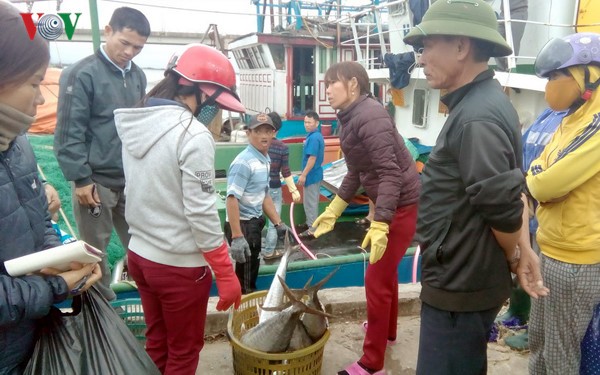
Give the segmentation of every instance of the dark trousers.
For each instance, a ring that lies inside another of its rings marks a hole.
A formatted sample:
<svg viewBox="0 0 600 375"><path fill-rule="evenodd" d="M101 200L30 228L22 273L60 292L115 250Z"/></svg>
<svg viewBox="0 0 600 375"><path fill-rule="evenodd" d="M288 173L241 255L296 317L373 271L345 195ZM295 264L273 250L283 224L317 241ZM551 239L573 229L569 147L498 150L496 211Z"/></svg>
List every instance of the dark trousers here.
<svg viewBox="0 0 600 375"><path fill-rule="evenodd" d="M487 371L487 347L488 335L495 318L500 310L501 306L484 311L474 312L455 312L440 310L422 302L419 349L416 374L421 375L485 375Z"/></svg>
<svg viewBox="0 0 600 375"><path fill-rule="evenodd" d="M249 220L240 220L241 229L244 236L249 245L251 253L250 259L242 264L235 263L235 271L240 282L243 294L253 293L257 288L256 285L260 263L261 241L262 230L265 224L265 220L262 216L259 218L253 218ZM224 226L224 235L231 246L232 237L231 228L229 222L226 222Z"/></svg>

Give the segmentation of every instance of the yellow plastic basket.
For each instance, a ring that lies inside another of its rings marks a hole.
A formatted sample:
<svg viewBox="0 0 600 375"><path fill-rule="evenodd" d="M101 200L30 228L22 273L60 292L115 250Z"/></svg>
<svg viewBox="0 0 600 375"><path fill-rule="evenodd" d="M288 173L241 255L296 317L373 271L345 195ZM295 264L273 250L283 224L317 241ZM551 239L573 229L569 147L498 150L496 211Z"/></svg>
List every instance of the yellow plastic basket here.
<svg viewBox="0 0 600 375"><path fill-rule="evenodd" d="M259 320L257 306L262 305L268 291L261 291L244 296L238 309L230 311L227 328L227 333L232 347L234 374L239 375L320 375L322 363L324 347L330 335L329 330L314 344L306 348L292 352L278 353L267 353L249 348L240 342L243 326L245 331L257 325Z"/></svg>

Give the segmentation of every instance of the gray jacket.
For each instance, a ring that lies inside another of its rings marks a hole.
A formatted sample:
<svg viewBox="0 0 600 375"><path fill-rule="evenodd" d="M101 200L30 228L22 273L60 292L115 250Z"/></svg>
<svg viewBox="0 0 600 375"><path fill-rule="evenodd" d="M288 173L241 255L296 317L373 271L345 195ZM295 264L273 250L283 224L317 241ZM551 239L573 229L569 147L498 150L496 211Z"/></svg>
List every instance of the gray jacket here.
<svg viewBox="0 0 600 375"><path fill-rule="evenodd" d="M176 267L198 267L207 265L201 252L215 249L223 244L223 235L217 209L217 196L214 183L214 165L215 143L208 129L194 118L188 109L173 101L150 98L145 108L122 109L115 111L115 123L123 145L124 166L126 175L126 219L129 225L131 237L128 249L153 262Z"/></svg>
<svg viewBox="0 0 600 375"><path fill-rule="evenodd" d="M31 351L35 342L35 320L47 315L52 304L64 300L67 296L67 285L63 279L57 276L46 277L28 276L15 278L8 276L3 266L4 261L52 247L61 245L57 235L51 224L44 188L38 176L34 152L25 136L18 136L8 150L0 154L0 317L0 374L19 374Z"/></svg>
<svg viewBox="0 0 600 375"><path fill-rule="evenodd" d="M57 121L54 143L54 150L60 166L66 179L75 182L76 186L84 186L95 182L112 189L123 189L125 183L122 163L121 144L115 127L113 111L118 108L127 108L135 106L145 94L146 80L144 73L139 67L132 63L131 68L125 75L98 50L94 55L89 56L70 66L62 72L60 82Z"/></svg>

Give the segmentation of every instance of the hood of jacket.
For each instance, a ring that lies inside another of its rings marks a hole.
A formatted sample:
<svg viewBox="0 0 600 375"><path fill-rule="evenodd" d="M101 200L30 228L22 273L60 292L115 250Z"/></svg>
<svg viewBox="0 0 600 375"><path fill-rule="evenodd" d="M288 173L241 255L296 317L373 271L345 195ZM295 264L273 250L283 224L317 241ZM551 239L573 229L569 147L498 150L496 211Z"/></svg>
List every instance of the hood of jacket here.
<svg viewBox="0 0 600 375"><path fill-rule="evenodd" d="M168 104L148 107L138 108L119 109L115 110L115 123L117 131L125 149L136 158L143 158L148 152L163 136L174 128L180 126L187 127L192 123L193 119L192 114L187 108L183 107L175 102L170 102L174 104Z"/></svg>

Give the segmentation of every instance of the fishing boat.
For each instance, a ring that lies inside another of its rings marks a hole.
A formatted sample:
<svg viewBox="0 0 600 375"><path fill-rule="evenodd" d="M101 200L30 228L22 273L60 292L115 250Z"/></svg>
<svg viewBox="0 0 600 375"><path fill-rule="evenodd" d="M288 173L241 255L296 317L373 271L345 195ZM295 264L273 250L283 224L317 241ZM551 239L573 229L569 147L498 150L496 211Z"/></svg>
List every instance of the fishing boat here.
<svg viewBox="0 0 600 375"><path fill-rule="evenodd" d="M519 115L522 126L527 127L547 106L544 99L544 89L547 80L535 76L533 67L535 58L540 50L551 38L564 36L576 32L600 32L600 6L597 2L582 0L566 0L558 2L550 2L542 0L517 1L513 0L496 0L490 2L498 14L500 27L505 29L506 40L515 52L503 61L495 59L490 60L490 65L496 70L495 77L502 85ZM422 69L413 64L407 71L399 72L383 67L368 70L370 81L380 83L392 97L395 109L395 119L398 129L403 136L414 139L424 145L433 145L446 119L447 109L439 100L444 91L429 88ZM390 50L395 54L415 54L412 47L404 44L403 37L414 25L414 14L409 7L409 1L399 1L389 5L388 12ZM405 87L394 87L393 82L394 74L406 73L411 77Z"/></svg>
<svg viewBox="0 0 600 375"><path fill-rule="evenodd" d="M339 158L339 139L336 134L337 126L335 110L329 105L325 91L324 73L333 62L350 60L364 62L369 69L375 69L381 60L382 54L389 50L389 34L385 20L389 2L381 0L362 0L363 5L344 5L350 1L256 1L257 31L230 41L228 47L233 63L238 66L238 92L247 110L246 116L266 111L274 111L280 114L284 123L277 136L288 144L290 152L290 167L293 172L301 171L302 143L306 134L303 123L305 111L314 110L319 114L321 122L320 129L325 138L325 163L328 167ZM355 223L355 218L364 216L368 210L366 197L357 197L346 214L342 216L332 233L304 244L315 256L308 256L299 250L291 257L286 280L291 287L300 288L310 276L320 279L339 266L338 271L326 287L364 286L364 278L370 255L359 247L367 228ZM245 142L217 142L215 166L217 176L218 206L222 223L225 219L226 173L235 156L246 146ZM413 246L407 253L399 267L399 282L407 283L418 279ZM284 187L283 196L282 219L287 223L303 224L305 220L303 206L297 204L290 218L291 197ZM268 260L261 265L257 282L258 289L269 289L278 265L278 260ZM374 81L371 89L381 100L385 99L385 85ZM323 188L319 210L324 211L333 193ZM350 22L342 22L344 13L351 13ZM216 294L214 285L212 292Z"/></svg>
<svg viewBox="0 0 600 375"><path fill-rule="evenodd" d="M315 110L335 134L336 127L335 113L327 101L323 76L328 66L337 61L358 61L368 70L372 92L382 103L386 103L403 137L411 139L425 155L434 143L446 119L447 108L439 101L444 92L428 86L422 69L415 64L395 64L395 59L412 55L412 61L416 60L416 52L402 41L405 34L418 22L431 2L427 0L419 2L405 0L387 1L373 0L362 6L344 6L341 1L304 2L300 1L276 2L267 0L255 3L257 10L257 32L243 36L231 42L229 46L240 71L239 93L251 114L270 108L283 115L285 126L279 136L283 138L303 134L301 123L303 113L310 109ZM496 70L496 79L501 83L519 115L521 124L525 129L547 106L544 99L545 79L537 78L533 71L535 56L548 40L580 31L600 32L600 5L588 0L565 0L560 2L500 0L490 1L499 16L499 28L504 29L507 41L516 52L502 60L492 59L489 64ZM366 262L364 253L352 253L351 247L357 245L351 241L346 246L350 254L323 259L290 262L290 282L294 283L294 270L305 269L318 270L332 264L343 265L333 286L342 279L350 285L360 285ZM399 268L399 282L418 280L418 269L414 260L415 249L411 248ZM261 269L260 287L266 287L275 268L268 265ZM344 266L356 276L349 278L344 272ZM264 33L267 21L270 21L270 33ZM285 197L284 213L291 197ZM312 12L312 17L304 16L305 11ZM398 75L404 75L408 79L399 80ZM322 274L329 272L327 267Z"/></svg>
<svg viewBox="0 0 600 375"><path fill-rule="evenodd" d="M232 40L227 47L239 71L238 92L249 114L267 111L277 111L283 119L283 125L278 135L290 148L290 168L298 173L301 169L302 143L306 134L303 122L305 112L312 109L319 114L321 122L320 129L325 138L325 163L327 167L339 158L339 139L336 135L337 126L336 113L327 100L324 75L329 65L338 61L355 60L366 61L370 69L375 69L382 55L381 45L388 46L387 25L383 22L388 9L381 0L363 1L363 5L345 5L346 1L322 1L318 2L290 1L286 2L267 0L263 2L255 2L257 14L257 31ZM365 215L368 210L366 197L357 197L356 201L336 226L334 232L305 244L315 255L315 260L299 252L290 260L287 280L292 287L300 287L306 282L308 275L323 277L336 268L341 268L326 286L330 287L363 286L369 254L359 247L367 227L354 223L356 215ZM245 146L230 143L217 145L216 169L218 176L225 176L227 168L237 153ZM258 289L265 289L270 286L278 261L268 261L261 265L257 282ZM399 282L412 282L414 247L400 265ZM289 225L291 197L284 187L282 218ZM293 213L293 222L298 225L305 222L303 207L298 204ZM320 211L326 207L333 192L322 188ZM343 13L353 13L351 23L340 22ZM382 85L374 82L372 92L383 93ZM221 195L220 212L224 216L224 194ZM219 186L222 181L217 184L217 191L224 192L225 186Z"/></svg>
<svg viewBox="0 0 600 375"><path fill-rule="evenodd" d="M250 115L265 111L277 111L285 123L277 136L290 144L291 170L299 172L304 132L303 115L308 110L315 110L321 117L321 131L328 141L327 162L336 160L339 141L335 135L337 128L335 113L327 101L323 77L328 65L340 61L357 61L365 66L371 80L371 92L385 105L396 122L399 132L414 143L425 158L429 149L433 146L446 118L447 108L439 101L444 92L429 88L422 69L415 64L396 64L397 59L416 60L416 52L402 41L405 34L417 23L432 1L387 0L364 0L362 5L345 5L343 0L289 1L255 0L257 31L240 37L230 42L228 48L239 73L238 92ZM516 52L504 60L489 60L496 71L496 79L501 83L519 114L522 125L526 127L545 109L544 92L546 81L533 75L533 65L536 55L549 39L580 31L600 32L600 5L590 0L564 0L556 3L543 0L528 0L526 11L515 6L524 1L506 0L489 1L499 15L499 26L504 28L507 41ZM309 275L323 277L336 267L341 267L327 287L364 286L364 273L368 264L368 253L357 247L365 229L355 227L353 215L342 215L335 232L307 245L317 254L317 259L307 259L299 252L289 265L288 281L291 287L301 287ZM218 203L222 222L225 214L225 178L230 162L247 144L232 142L217 142L216 168L218 178L217 189L221 197ZM409 249L399 267L399 282L404 283L419 280L418 259L415 247ZM257 283L258 289L268 289L277 266L277 261L270 261L261 266ZM284 200L282 219L289 224L291 198L283 188ZM299 205L292 214L295 224L304 222L303 210ZM320 207L322 211L329 202L324 190Z"/></svg>

